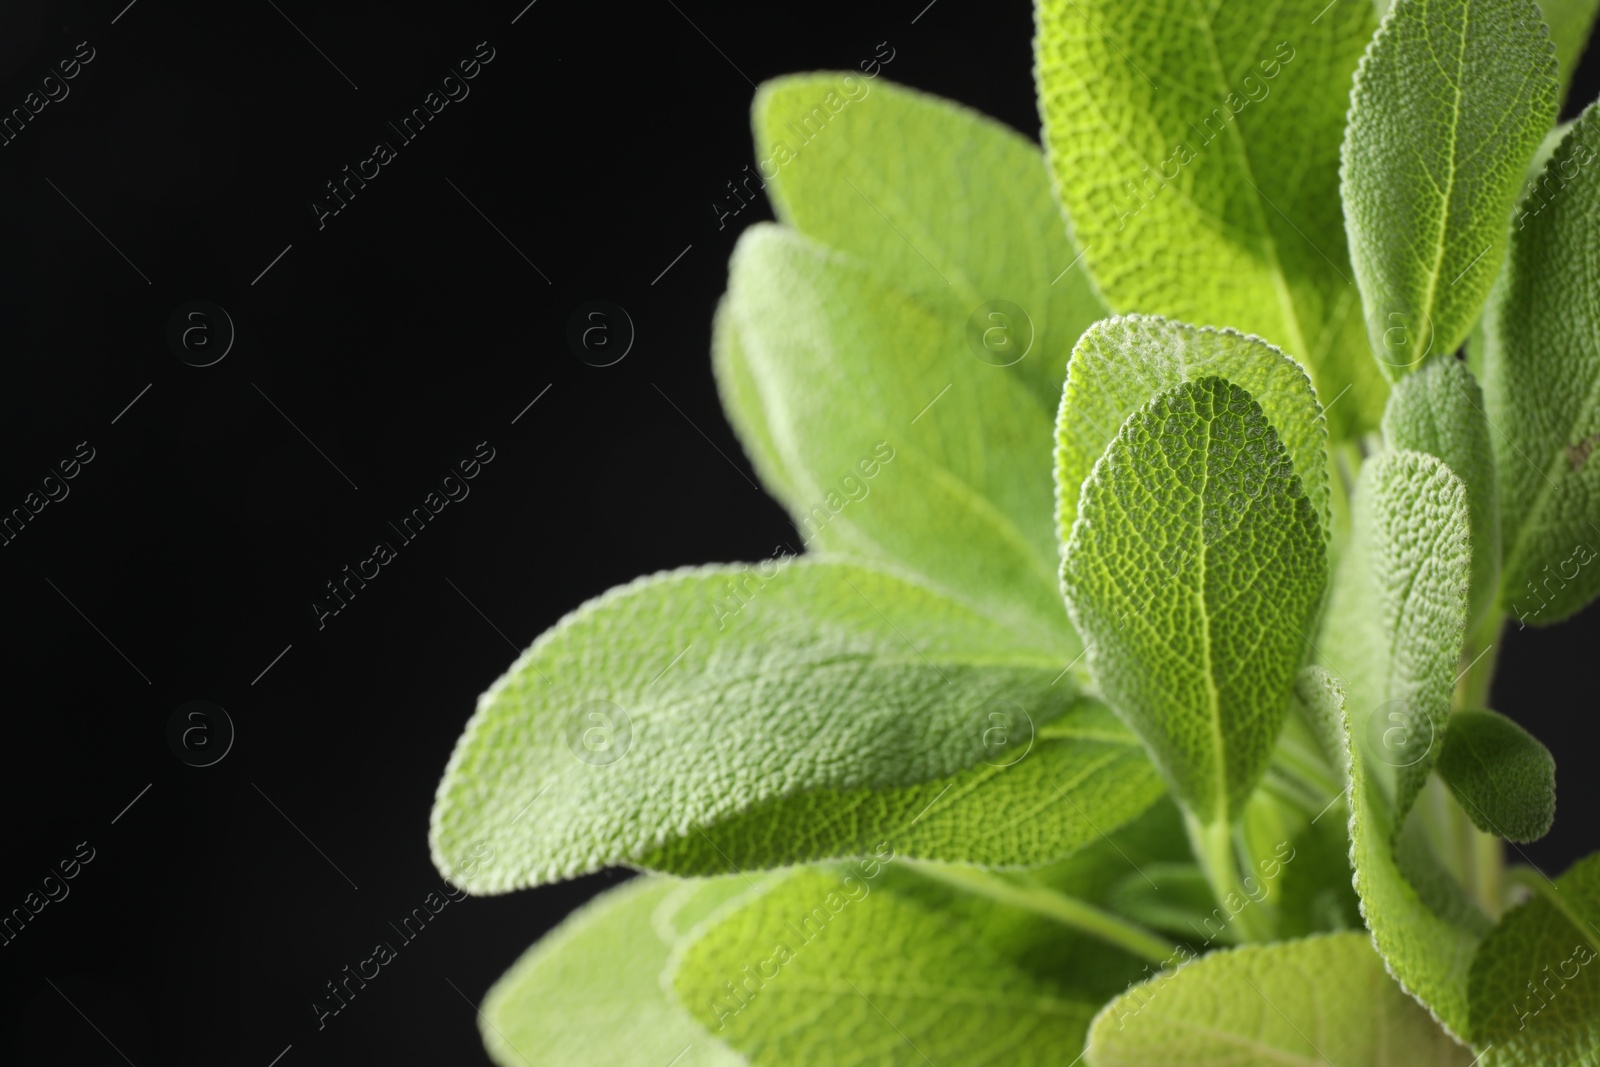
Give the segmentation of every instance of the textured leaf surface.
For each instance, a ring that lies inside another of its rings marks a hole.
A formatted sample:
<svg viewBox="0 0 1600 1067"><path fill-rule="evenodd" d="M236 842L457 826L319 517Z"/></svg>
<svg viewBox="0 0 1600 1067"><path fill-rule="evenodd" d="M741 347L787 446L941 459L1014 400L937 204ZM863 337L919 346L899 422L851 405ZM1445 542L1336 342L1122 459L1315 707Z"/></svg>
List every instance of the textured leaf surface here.
<svg viewBox="0 0 1600 1067"><path fill-rule="evenodd" d="M1529 902L1509 913L1485 940L1471 973L1471 1000L1474 1044L1486 1048L1482 1062L1488 1067L1593 1067L1600 1062L1600 921L1600 855L1592 855L1576 863L1551 886L1547 885Z"/></svg>
<svg viewBox="0 0 1600 1067"><path fill-rule="evenodd" d="M1485 316L1484 391L1499 477L1504 548L1501 602L1523 624L1547 625L1573 614L1600 592L1600 567L1593 564L1600 542L1600 460L1590 455L1600 441L1600 308L1600 110L1590 106L1551 158L1542 177L1521 206L1509 261Z"/></svg>
<svg viewBox="0 0 1600 1067"><path fill-rule="evenodd" d="M984 739L995 712L1026 717L1041 727L1062 713L1073 697L1061 655L921 586L853 564L803 557L758 567L707 567L647 577L587 603L542 636L482 698L454 752L436 798L430 838L441 871L481 841L494 849L495 861L462 885L473 892L494 893L623 863L748 808L818 788L906 787L994 759Z"/></svg>
<svg viewBox="0 0 1600 1067"><path fill-rule="evenodd" d="M1248 1067L1397 1064L1419 1067L1467 1067L1472 1054L1451 1040L1388 975L1366 936L1350 932L1266 945L1252 945L1212 954L1172 973L1164 973L1112 1002L1097 1018L1091 1031L1087 1061L1094 1067L1148 1067L1155 1064Z"/></svg>
<svg viewBox="0 0 1600 1067"><path fill-rule="evenodd" d="M1342 157L1341 190L1353 264L1365 307L1372 351L1391 380L1415 369L1429 354L1450 355L1471 330L1504 258L1508 222L1527 164L1556 117L1559 99L1555 53L1534 0L1399 0L1389 10L1356 75Z"/></svg>
<svg viewBox="0 0 1600 1067"><path fill-rule="evenodd" d="M1050 446L1052 413L1009 368L986 365L968 348L966 312L915 296L874 276L857 260L778 227L765 225L746 230L733 256L728 300L752 386L761 398L767 430L793 495L787 500L806 545L904 565L988 611L1067 641L1073 640L1057 587Z"/></svg>
<svg viewBox="0 0 1600 1067"><path fill-rule="evenodd" d="M1342 430L1376 425L1385 396L1384 381L1366 354L1359 294L1353 285L1337 191L1337 167L1353 70L1377 23L1370 4L1287 0L1273 4L1199 4L1176 0L1040 0L1036 57L1046 149L1057 188L1098 284L1114 310L1151 313L1258 334L1308 365L1325 404L1352 386L1333 416Z"/></svg>
<svg viewBox="0 0 1600 1067"><path fill-rule="evenodd" d="M1131 820L1159 800L1165 787L1136 737L1101 703L1085 700L1037 732L1020 713L1008 709L990 713L983 734L988 757L977 766L953 776L895 789L820 789L762 804L635 858L638 865L681 875L719 874L869 854L879 844L888 840L906 857L991 866L1038 866L1062 858Z"/></svg>
<svg viewBox="0 0 1600 1067"><path fill-rule="evenodd" d="M1023 309L1031 323L1034 347L1009 371L1027 383L1051 410L1059 397L1065 361L1081 331L1106 313L1060 217L1038 146L1007 127L958 104L877 79L827 72L783 77L763 84L753 106L756 147L761 160L772 160L774 173L768 189L780 222L866 263L875 274L949 311L962 323L985 302L1004 299Z"/></svg>
<svg viewBox="0 0 1600 1067"><path fill-rule="evenodd" d="M1463 482L1467 491L1472 559L1470 622L1492 606L1498 590L1500 547L1500 518L1493 450L1481 390L1467 367L1456 359L1439 359L1431 362L1396 385L1382 423L1385 440L1393 448L1425 453L1440 459Z"/></svg>
<svg viewBox="0 0 1600 1067"><path fill-rule="evenodd" d="M673 1061L679 1067L736 1067L747 1061L707 1034L661 985L661 973L677 936L671 924L679 908L695 909L695 896L711 903L725 899L731 891L724 881L744 887L742 879L720 880L693 885L641 876L604 893L572 915L525 954L496 982L483 1001L479 1026L490 1057L502 1067L564 1067L581 1062L659 1067Z"/></svg>
<svg viewBox="0 0 1600 1067"><path fill-rule="evenodd" d="M1555 763L1548 749L1519 725L1496 712L1485 710L1463 710L1452 715L1437 769L1479 829L1514 842L1536 841L1549 831L1555 816Z"/></svg>
<svg viewBox="0 0 1600 1067"><path fill-rule="evenodd" d="M1108 700L1142 739L1179 797L1204 823L1227 819L1239 811L1270 759L1326 577L1323 531L1284 447L1260 408L1243 389L1220 378L1203 377L1164 391L1128 418L1082 488L1078 513L1063 555L1063 586L1076 623L1087 642L1092 673Z"/></svg>
<svg viewBox="0 0 1600 1067"><path fill-rule="evenodd" d="M1397 823L1404 818L1436 758L1449 720L1450 702L1462 648L1469 592L1471 549L1467 490L1445 464L1431 455L1403 450L1384 453L1366 462L1357 483L1351 547L1336 576L1320 643L1321 662L1341 678L1356 739L1372 758L1376 783L1394 803Z"/></svg>
<svg viewBox="0 0 1600 1067"><path fill-rule="evenodd" d="M983 901L960 902L960 894L901 870L799 869L768 891L749 898L684 950L672 981L680 1000L697 1021L757 1064L826 1063L842 1067L933 1062L945 1067L985 1063L1056 1065L1070 1061L1081 1049L1084 1031L1098 1003L1071 992L1057 979L1021 963L1013 954L1031 939L1049 940L1056 935L1048 921ZM1012 928L1003 932L993 924L1001 911L1009 911Z"/></svg>
<svg viewBox="0 0 1600 1067"><path fill-rule="evenodd" d="M1296 693L1316 718L1339 723L1343 733L1350 808L1351 860L1363 918L1389 971L1411 995L1417 998L1455 1036L1465 1040L1468 1033L1467 978L1479 941L1489 928L1489 921L1460 904L1437 879L1424 882L1421 890L1403 870L1395 849L1396 832L1391 802L1373 779L1366 749L1357 742L1344 693L1337 680L1323 668L1313 666L1301 674ZM1414 858L1408 864L1413 871L1424 865Z"/></svg>
<svg viewBox="0 0 1600 1067"><path fill-rule="evenodd" d="M1261 340L1232 331L1186 325L1151 316L1123 316L1093 325L1074 348L1058 410L1056 463L1058 528L1064 541L1076 517L1080 488L1127 418L1159 392L1205 375L1224 378L1248 392L1260 405L1291 458L1305 493L1325 525L1329 520L1325 429L1321 410L1304 370L1284 353Z"/></svg>

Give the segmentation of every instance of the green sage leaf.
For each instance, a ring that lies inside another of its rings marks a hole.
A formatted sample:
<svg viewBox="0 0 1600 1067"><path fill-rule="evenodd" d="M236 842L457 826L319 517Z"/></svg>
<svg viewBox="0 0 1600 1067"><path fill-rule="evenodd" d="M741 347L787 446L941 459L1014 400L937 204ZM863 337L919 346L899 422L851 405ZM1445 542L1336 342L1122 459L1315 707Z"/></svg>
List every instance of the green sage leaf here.
<svg viewBox="0 0 1600 1067"><path fill-rule="evenodd" d="M671 949L682 934L671 925L679 909L700 910L749 890L741 878L686 884L645 876L607 891L575 912L528 951L497 981L484 998L478 1021L487 1052L499 1067L564 1067L576 1063L675 1064L679 1067L738 1067L747 1061L705 1032L662 986L660 979Z"/></svg>
<svg viewBox="0 0 1600 1067"><path fill-rule="evenodd" d="M1056 488L1059 532L1064 542L1075 520L1081 487L1127 418L1159 392L1205 375L1223 377L1256 398L1291 457L1303 490L1326 527L1330 520L1324 419L1305 371L1284 353L1259 339L1228 330L1191 326L1152 316L1124 316L1097 323L1084 333L1073 351L1057 416Z"/></svg>
<svg viewBox="0 0 1600 1067"><path fill-rule="evenodd" d="M968 346L966 314L884 282L855 259L776 226L761 225L746 231L733 255L728 300L750 384L761 399L766 438L779 456L790 507L805 546L879 560L913 571L990 614L1060 640L1073 641L1055 578L1057 552L1051 530L1050 412L1010 370L983 362Z"/></svg>
<svg viewBox="0 0 1600 1067"><path fill-rule="evenodd" d="M1471 372L1458 359L1433 360L1420 371L1406 377L1394 389L1382 423L1385 439L1391 447L1425 453L1442 460L1465 485L1468 499L1472 561L1470 624L1492 607L1498 590L1500 553L1500 517L1493 448L1481 391Z"/></svg>
<svg viewBox="0 0 1600 1067"><path fill-rule="evenodd" d="M1013 708L988 711L982 737L987 755L981 764L952 776L898 788L820 789L768 801L635 857L637 865L680 875L728 874L741 870L866 855L887 840L906 857L996 867L1039 866L1061 859L1129 822L1161 798L1165 787L1138 740L1102 703L1083 699L1061 717L1038 729Z"/></svg>
<svg viewBox="0 0 1600 1067"><path fill-rule="evenodd" d="M1113 0L1039 0L1037 11L1036 66L1046 149L1056 187L1096 280L1115 311L1152 313L1259 335L1308 366L1322 401L1332 407L1336 438L1377 425L1387 387L1366 354L1360 300L1353 283L1337 192L1337 166L1353 71L1377 23L1370 4L1291 0L1269 5L1163 2L1133 6Z"/></svg>
<svg viewBox="0 0 1600 1067"><path fill-rule="evenodd" d="M1390 9L1357 71L1342 154L1341 189L1353 265L1364 303L1372 350L1385 374L1395 381L1431 355L1451 355L1474 325L1504 257L1509 219L1527 164L1555 118L1559 103L1556 56L1534 0L1398 0Z"/></svg>
<svg viewBox="0 0 1600 1067"><path fill-rule="evenodd" d="M1600 340L1593 327L1600 315L1600 111L1591 105L1568 134L1521 205L1506 269L1484 319L1483 382L1499 480L1504 546L1500 601L1521 624L1547 625L1572 615L1600 593L1600 567L1591 566L1600 547L1600 462L1591 462L1591 453L1600 441Z"/></svg>
<svg viewBox="0 0 1600 1067"><path fill-rule="evenodd" d="M1240 387L1209 375L1165 390L1128 418L1082 488L1077 516L1064 550L1062 581L1073 618L1087 643L1091 671L1108 701L1141 738L1179 799L1206 824L1236 817L1270 761L1327 574L1323 528L1282 443L1258 404Z"/></svg>
<svg viewBox="0 0 1600 1067"><path fill-rule="evenodd" d="M1228 1064L1234 1067L1279 1067L1283 1065L1402 1063L1419 1067L1468 1067L1472 1054L1457 1044L1387 975L1367 936L1349 932L1217 952L1139 985L1108 1005L1094 1020L1086 1058L1091 1067L1144 1067L1151 1064L1175 1065Z"/></svg>
<svg viewBox="0 0 1600 1067"><path fill-rule="evenodd" d="M1296 693L1317 720L1340 723L1344 750L1354 882L1371 939L1395 979L1455 1037L1465 1041L1469 1031L1467 980L1477 946L1491 924L1461 899L1459 889L1428 868L1427 853L1409 839L1404 865L1395 845L1400 833L1391 800L1373 777L1370 750L1358 741L1344 690L1334 676L1319 666L1302 672Z"/></svg>
<svg viewBox="0 0 1600 1067"><path fill-rule="evenodd" d="M1010 369L1052 410L1058 400L1066 358L1083 329L1106 314L1074 244L1062 224L1038 146L1007 127L959 104L861 74L825 72L788 76L764 83L752 106L759 165L779 220L821 243L847 253L910 294L947 307L962 323L987 304L1006 300L1026 316L1009 327L1031 338L1031 348Z"/></svg>
<svg viewBox="0 0 1600 1067"><path fill-rule="evenodd" d="M751 808L818 789L897 789L953 775L994 758L991 713L1045 727L1074 699L1060 648L1039 644L924 586L847 562L791 557L754 567L706 567L657 575L611 591L575 611L541 637L484 696L453 753L436 798L429 838L440 870L481 842L494 850L494 861L458 884L476 893L496 893L630 862Z"/></svg>
<svg viewBox="0 0 1600 1067"><path fill-rule="evenodd" d="M1051 971L1021 958L1033 946L1062 937L1061 928L1038 916L961 894L929 879L874 863L870 866L797 870L764 892L742 899L739 907L681 950L671 984L693 1019L756 1064L826 1063L846 1067L886 1064L999 1062L1040 1067L1068 1062L1082 1049L1083 1035L1097 1004L1062 980L1071 958L1057 956Z"/></svg>
<svg viewBox="0 0 1600 1067"><path fill-rule="evenodd" d="M1357 482L1351 547L1334 581L1319 647L1320 661L1342 679L1356 739L1370 755L1377 785L1392 802L1398 827L1427 778L1448 725L1451 699L1464 638L1471 567L1471 545L1467 489L1442 461L1423 452L1389 451L1367 461Z"/></svg>
<svg viewBox="0 0 1600 1067"><path fill-rule="evenodd" d="M1437 769L1478 829L1512 841L1532 842L1549 832L1555 816L1555 763L1548 749L1518 724L1490 710L1465 710L1453 713Z"/></svg>
<svg viewBox="0 0 1600 1067"><path fill-rule="evenodd" d="M1485 1067L1548 1067L1556 1064L1587 1067L1600 1061L1600 917L1600 855L1591 855L1574 865L1552 884L1544 881L1532 900L1508 913L1484 941L1471 971L1471 1003L1474 1044L1482 1048Z"/></svg>

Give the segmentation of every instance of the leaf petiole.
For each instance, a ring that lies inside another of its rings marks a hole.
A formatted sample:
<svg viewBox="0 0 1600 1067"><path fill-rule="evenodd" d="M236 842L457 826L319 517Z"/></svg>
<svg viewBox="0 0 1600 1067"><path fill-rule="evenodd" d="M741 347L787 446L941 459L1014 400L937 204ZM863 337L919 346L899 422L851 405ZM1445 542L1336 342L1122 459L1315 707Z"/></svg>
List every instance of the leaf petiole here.
<svg viewBox="0 0 1600 1067"><path fill-rule="evenodd" d="M1111 913L1035 882L1021 880L979 868L927 862L912 862L909 868L927 877L998 902L1030 911L1096 937L1151 962L1168 965L1182 954L1178 947L1145 928Z"/></svg>

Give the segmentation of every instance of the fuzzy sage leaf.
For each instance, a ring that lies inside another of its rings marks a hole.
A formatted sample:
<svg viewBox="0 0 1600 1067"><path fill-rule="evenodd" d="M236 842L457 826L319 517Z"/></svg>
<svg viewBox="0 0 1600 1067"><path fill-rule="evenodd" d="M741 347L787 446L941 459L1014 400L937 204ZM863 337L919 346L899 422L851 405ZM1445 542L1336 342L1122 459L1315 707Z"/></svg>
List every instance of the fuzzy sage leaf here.
<svg viewBox="0 0 1600 1067"><path fill-rule="evenodd" d="M439 788L429 837L441 871L479 841L495 849L495 861L462 885L470 891L491 894L629 862L749 808L818 789L899 788L954 774L994 757L984 740L995 712L1044 726L1062 713L1072 697L1060 650L1037 643L924 586L850 563L803 557L756 568L710 567L658 575L612 591L578 609L541 637L483 697L457 746Z"/></svg>
<svg viewBox="0 0 1600 1067"><path fill-rule="evenodd" d="M1469 1067L1472 1053L1451 1041L1387 974L1366 935L1346 932L1269 945L1253 945L1215 953L1172 972L1164 972L1111 1002L1097 1017L1091 1030L1087 1058L1090 1067L1145 1067L1149 1065L1227 1064L1231 1067L1274 1067L1285 1064L1356 1064L1401 1063L1418 1067Z"/></svg>
<svg viewBox="0 0 1600 1067"><path fill-rule="evenodd" d="M1133 5L1113 0L1038 0L1035 57L1046 149L1057 190L1101 290L1115 311L1152 313L1259 335L1308 366L1324 404L1351 389L1335 412L1339 437L1377 424L1386 384L1364 352L1361 305L1353 286L1337 192L1337 163L1352 73L1377 22L1371 4L1294 0L1270 4L1195 4L1179 0Z"/></svg>
<svg viewBox="0 0 1600 1067"><path fill-rule="evenodd" d="M1527 163L1556 117L1559 95L1555 54L1534 0L1398 0L1389 10L1356 75L1342 154L1341 189L1353 265L1364 303L1372 351L1391 381L1415 369L1429 354L1450 355L1471 330L1504 257L1508 221Z"/></svg>
<svg viewBox="0 0 1600 1067"><path fill-rule="evenodd" d="M1555 763L1548 749L1519 725L1494 711L1470 709L1453 713L1438 764L1439 772L1476 826L1483 831L1515 842L1532 842L1548 833L1555 816Z"/></svg>
<svg viewBox="0 0 1600 1067"><path fill-rule="evenodd" d="M1600 548L1600 462L1590 458L1600 438L1600 340L1593 325L1600 320L1600 109L1590 106L1556 150L1519 210L1509 261L1484 319L1483 375L1486 410L1495 432L1492 436L1500 488L1504 546L1500 602L1521 624L1547 625L1570 616L1600 593L1600 567L1592 564Z"/></svg>
<svg viewBox="0 0 1600 1067"><path fill-rule="evenodd" d="M1078 512L1063 554L1062 583L1075 622L1087 643L1092 673L1111 704L1143 740L1178 797L1202 822L1227 824L1240 810L1269 762L1327 574L1322 525L1278 436L1248 392L1220 378L1207 376L1166 389L1128 418L1082 487Z"/></svg>

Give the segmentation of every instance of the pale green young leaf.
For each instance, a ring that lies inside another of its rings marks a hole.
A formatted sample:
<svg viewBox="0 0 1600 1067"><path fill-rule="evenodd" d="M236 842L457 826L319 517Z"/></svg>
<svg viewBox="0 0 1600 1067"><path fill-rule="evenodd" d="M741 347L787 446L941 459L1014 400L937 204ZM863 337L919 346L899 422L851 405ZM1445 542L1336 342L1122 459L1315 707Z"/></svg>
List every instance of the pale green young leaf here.
<svg viewBox="0 0 1600 1067"><path fill-rule="evenodd" d="M1596 15L1600 8L1600 0L1538 0L1555 46L1560 72L1561 87L1564 94L1589 42Z"/></svg>
<svg viewBox="0 0 1600 1067"><path fill-rule="evenodd" d="M678 908L695 908L699 898L718 903L749 888L741 878L684 883L645 876L607 891L574 913L531 948L497 981L484 998L478 1022L488 1056L501 1067L567 1067L579 1063L629 1064L644 1067L738 1067L748 1061L706 1033L662 986L662 971L677 940L671 925Z"/></svg>
<svg viewBox="0 0 1600 1067"><path fill-rule="evenodd" d="M1471 545L1467 489L1436 456L1396 449L1367 460L1357 481L1351 546L1334 581L1319 643L1319 660L1342 679L1356 739L1371 748L1377 784L1394 805L1397 826L1403 820L1437 756L1446 731L1466 622L1471 568Z"/></svg>
<svg viewBox="0 0 1600 1067"><path fill-rule="evenodd" d="M878 79L836 71L782 77L763 84L752 107L758 163L779 220L824 244L857 257L879 276L915 295L946 306L964 322L988 301L1005 300L1021 308L1029 320L1012 326L1032 334L1032 347L1008 372L1025 382L1049 409L1055 409L1067 357L1082 330L1107 313L1061 220L1038 145L1003 125L959 104Z"/></svg>
<svg viewBox="0 0 1600 1067"><path fill-rule="evenodd" d="M1056 417L1056 487L1059 533L1064 542L1076 517L1080 488L1127 418L1159 392L1208 374L1226 379L1256 398L1290 456L1303 490L1326 527L1329 519L1326 435L1322 411L1303 368L1267 342L1229 330L1192 326L1155 317L1134 315L1114 318L1089 327L1073 350Z"/></svg>
<svg viewBox="0 0 1600 1067"><path fill-rule="evenodd" d="M1519 725L1494 711L1469 709L1453 713L1438 764L1439 772L1474 823L1483 831L1516 842L1532 842L1546 835L1553 823L1555 812L1555 763L1548 749Z"/></svg>
<svg viewBox="0 0 1600 1067"><path fill-rule="evenodd" d="M1353 283L1337 189L1337 167L1353 71L1377 21L1369 4L1314 0L1204 5L1175 0L1130 5L1119 0L1038 0L1035 51L1045 145L1056 187L1093 274L1114 311L1151 313L1260 335L1308 367L1340 437L1375 426L1383 408L1386 384L1366 354L1360 299Z"/></svg>
<svg viewBox="0 0 1600 1067"><path fill-rule="evenodd" d="M636 865L680 875L718 874L864 855L886 840L906 857L996 867L1040 866L1062 858L1124 825L1154 804L1163 794L1163 784L1136 737L1102 704L1086 699L1038 730L1013 709L988 711L983 736L987 756L980 764L955 775L899 788L820 788L758 804L720 822L702 823L698 831L633 858Z"/></svg>
<svg viewBox="0 0 1600 1067"><path fill-rule="evenodd" d="M1508 221L1528 161L1555 119L1560 98L1555 53L1534 0L1399 0L1390 9L1357 70L1342 154L1341 192L1355 275L1363 298L1372 350L1385 374L1394 380L1415 369L1429 354L1451 355L1473 327L1504 257Z"/></svg>
<svg viewBox="0 0 1600 1067"><path fill-rule="evenodd" d="M1257 403L1242 389L1218 377L1202 377L1165 390L1129 417L1082 487L1078 512L1064 551L1061 580L1074 620L1087 643L1091 670L1108 702L1141 737L1179 799L1205 823L1225 823L1238 814L1269 762L1327 575L1323 530L1286 450Z"/></svg>
<svg viewBox="0 0 1600 1067"><path fill-rule="evenodd" d="M1352 866L1362 915L1389 972L1455 1036L1464 1041L1468 1032L1467 977L1480 940L1491 924L1459 902L1448 887L1431 878L1419 889L1407 872L1426 871L1426 857L1409 842L1405 871L1395 849L1397 833L1391 801L1373 778L1371 748L1358 742L1343 687L1326 669L1314 666L1301 673L1296 694L1316 721L1338 724L1347 782Z"/></svg>
<svg viewBox="0 0 1600 1067"><path fill-rule="evenodd" d="M1508 263L1484 319L1483 383L1499 478L1504 546L1500 603L1523 624L1547 625L1572 615L1600 593L1600 566L1593 565L1600 542L1600 462L1590 455L1600 442L1600 336L1593 325L1600 320L1600 110L1591 105L1569 133L1520 207Z"/></svg>
<svg viewBox="0 0 1600 1067"><path fill-rule="evenodd" d="M1600 921L1600 855L1592 855L1571 866L1554 884L1542 883L1533 900L1507 914L1485 940L1471 971L1472 1040L1484 1050L1483 1067L1593 1067L1600 1062Z"/></svg>
<svg viewBox="0 0 1600 1067"><path fill-rule="evenodd" d="M1384 416L1383 433L1389 447L1426 453L1442 460L1466 487L1469 511L1472 564L1469 624L1491 608L1498 591L1500 548L1500 516L1493 448L1480 388L1466 365L1455 359L1434 360L1396 385Z"/></svg>
<svg viewBox="0 0 1600 1067"><path fill-rule="evenodd" d="M1108 1005L1094 1020L1086 1058L1091 1067L1147 1067L1151 1065L1227 1064L1231 1067L1266 1067L1393 1063L1416 1067L1468 1067L1472 1054L1452 1040L1388 975L1366 936L1349 932L1218 952L1141 984Z"/></svg>
<svg viewBox="0 0 1600 1067"><path fill-rule="evenodd" d="M982 362L968 345L966 313L941 300L916 296L872 274L861 262L782 228L764 224L745 231L732 257L728 301L753 389L760 396L768 435L786 473L789 505L806 546L884 560L910 569L993 615L1038 631L1042 640L1074 641L1056 584L1056 541L1052 534L1051 414L1010 370Z"/></svg>
<svg viewBox="0 0 1600 1067"><path fill-rule="evenodd" d="M1036 915L973 898L906 871L875 865L834 869L801 868L747 899L680 951L671 985L690 1015L716 1037L748 1056L753 1065L829 1064L844 1067L891 1064L966 1064L1061 1065L1077 1055L1098 1000L1088 999L1061 980L1072 960L1057 956L1055 974L1017 959L1023 947L1058 937L1060 928Z"/></svg>
<svg viewBox="0 0 1600 1067"><path fill-rule="evenodd" d="M540 637L484 696L457 744L437 793L429 836L435 861L443 872L480 843L493 849L494 861L460 884L474 893L494 893L569 877L634 859L752 807L818 789L900 788L955 774L994 756L984 737L996 712L1046 726L1074 699L1061 650L1003 626L919 584L850 563L807 557L748 567L704 567L648 577L589 601Z"/></svg>
<svg viewBox="0 0 1600 1067"><path fill-rule="evenodd" d="M770 432L758 390L742 345L728 299L725 295L719 302L713 316L712 333L712 365L722 409L740 441L759 479L779 501L792 505L797 496Z"/></svg>

